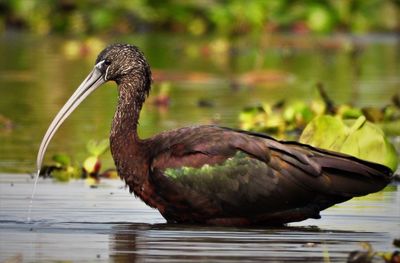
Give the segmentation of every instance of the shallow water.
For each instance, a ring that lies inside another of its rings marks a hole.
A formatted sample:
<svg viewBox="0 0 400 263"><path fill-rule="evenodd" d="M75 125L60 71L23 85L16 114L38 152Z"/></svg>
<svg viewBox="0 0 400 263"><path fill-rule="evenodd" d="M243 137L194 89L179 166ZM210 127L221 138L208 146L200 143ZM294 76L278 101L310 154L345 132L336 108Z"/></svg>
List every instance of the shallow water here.
<svg viewBox="0 0 400 263"><path fill-rule="evenodd" d="M164 224L164 220L157 211L148 207L142 202L130 195L120 180L103 180L98 188L92 189L82 181L76 181L65 184L55 183L48 179L40 179L32 209L31 223L27 223L27 212L33 179L28 175L0 174L0 262L11 259L27 262L77 261L82 262L104 261L123 262L211 262L281 262L285 261L298 262L343 262L350 251L361 249L360 242L368 242L378 251L395 251L392 240L400 237L400 190L398 185L391 185L382 192L359 198L337 205L323 212L321 220L310 220L291 224L287 227L277 228L260 227L254 228L211 227Z"/></svg>

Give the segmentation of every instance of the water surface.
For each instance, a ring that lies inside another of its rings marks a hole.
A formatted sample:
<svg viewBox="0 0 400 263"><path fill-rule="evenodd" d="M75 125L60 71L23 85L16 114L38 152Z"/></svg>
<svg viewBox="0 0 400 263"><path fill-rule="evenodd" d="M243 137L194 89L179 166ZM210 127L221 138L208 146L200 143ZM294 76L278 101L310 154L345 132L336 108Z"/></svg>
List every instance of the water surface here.
<svg viewBox="0 0 400 263"><path fill-rule="evenodd" d="M322 212L322 220L308 220L279 228L259 227L251 228L215 227L166 224L160 214L129 194L121 181L106 180L102 182L99 188L92 189L82 181L78 181L62 184L40 179L32 211L32 221L29 225L26 220L32 180L29 176L0 174L0 262L6 259L19 258L24 262L67 261L91 262L96 261L129 262L213 262L324 262L344 262L349 252L361 249L361 242L368 242L378 251L395 251L392 240L400 237L400 191L397 185L390 185L384 191L340 204Z"/></svg>

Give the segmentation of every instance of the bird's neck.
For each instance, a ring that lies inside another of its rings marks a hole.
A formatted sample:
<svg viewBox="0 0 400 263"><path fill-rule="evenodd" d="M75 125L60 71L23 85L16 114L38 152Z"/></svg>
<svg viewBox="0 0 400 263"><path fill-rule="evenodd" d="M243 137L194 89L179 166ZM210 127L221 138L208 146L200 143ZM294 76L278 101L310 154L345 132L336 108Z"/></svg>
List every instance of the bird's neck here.
<svg viewBox="0 0 400 263"><path fill-rule="evenodd" d="M146 87L146 80L142 79L144 77L138 76L124 79L120 81L118 86L119 92L119 97L118 102L117 109L115 113L112 125L111 134L111 139L118 139L122 140L126 143L136 142L136 143L140 141L137 131L138 122L142 106L146 98L147 94L148 87Z"/></svg>
<svg viewBox="0 0 400 263"><path fill-rule="evenodd" d="M119 97L117 109L114 116L110 137L110 147L113 158L119 174L126 182L129 186L131 192L138 192L145 179L147 169L146 164L147 157L144 148L144 142L140 140L137 131L138 122L141 109L149 90L150 80L141 74L137 76L121 80L117 82L119 91Z"/></svg>
<svg viewBox="0 0 400 263"><path fill-rule="evenodd" d="M149 88L149 82L142 74L137 74L137 75L117 81L119 94L117 109L114 116L110 136L110 144L111 152L117 168L124 167L126 162L132 162L133 155L138 160L141 156L142 152L140 148L141 144L141 141L138 135L137 130L138 122L141 109L147 95Z"/></svg>

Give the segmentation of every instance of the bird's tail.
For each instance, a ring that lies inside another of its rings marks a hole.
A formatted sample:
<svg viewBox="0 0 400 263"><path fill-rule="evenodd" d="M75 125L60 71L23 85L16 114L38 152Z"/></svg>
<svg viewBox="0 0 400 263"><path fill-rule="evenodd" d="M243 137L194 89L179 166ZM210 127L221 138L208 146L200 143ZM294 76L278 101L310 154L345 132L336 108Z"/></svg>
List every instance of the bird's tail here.
<svg viewBox="0 0 400 263"><path fill-rule="evenodd" d="M329 191L330 193L349 197L367 195L381 190L390 183L393 177L393 171L389 168L383 165L359 159L348 155L316 148L306 145L301 145L302 148L306 147L312 150L313 154L307 156L320 167L322 176L329 181Z"/></svg>
<svg viewBox="0 0 400 263"><path fill-rule="evenodd" d="M338 156L336 155L327 157L322 155L322 156L316 158L323 170L323 173L327 174L332 183L332 191L336 191L341 193L341 195L358 196L364 195L382 190L386 186L391 182L394 173L387 167L379 164L366 161L350 156Z"/></svg>

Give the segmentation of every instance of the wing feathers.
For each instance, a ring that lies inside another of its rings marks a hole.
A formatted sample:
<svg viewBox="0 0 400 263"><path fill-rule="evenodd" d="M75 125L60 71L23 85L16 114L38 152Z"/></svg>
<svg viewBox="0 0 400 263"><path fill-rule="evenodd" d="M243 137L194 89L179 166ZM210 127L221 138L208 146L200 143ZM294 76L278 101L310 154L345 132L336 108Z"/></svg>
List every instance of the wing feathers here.
<svg viewBox="0 0 400 263"><path fill-rule="evenodd" d="M345 201L353 197L378 191L387 185L391 178L391 172L389 168L342 154L335 153L294 142L279 142L267 136L255 133L239 131L211 126L201 126L182 129L170 134L161 134L168 140L160 139L153 140L164 144L154 145L153 150L152 170L155 184L159 190L166 194L165 200L174 200L176 194L180 198L175 201L187 209L191 206L199 214L208 214L212 211L219 211L227 216L275 212L293 209L310 209L315 212L324 209L336 203ZM204 203L211 203L206 209ZM181 209L177 206L176 211Z"/></svg>

